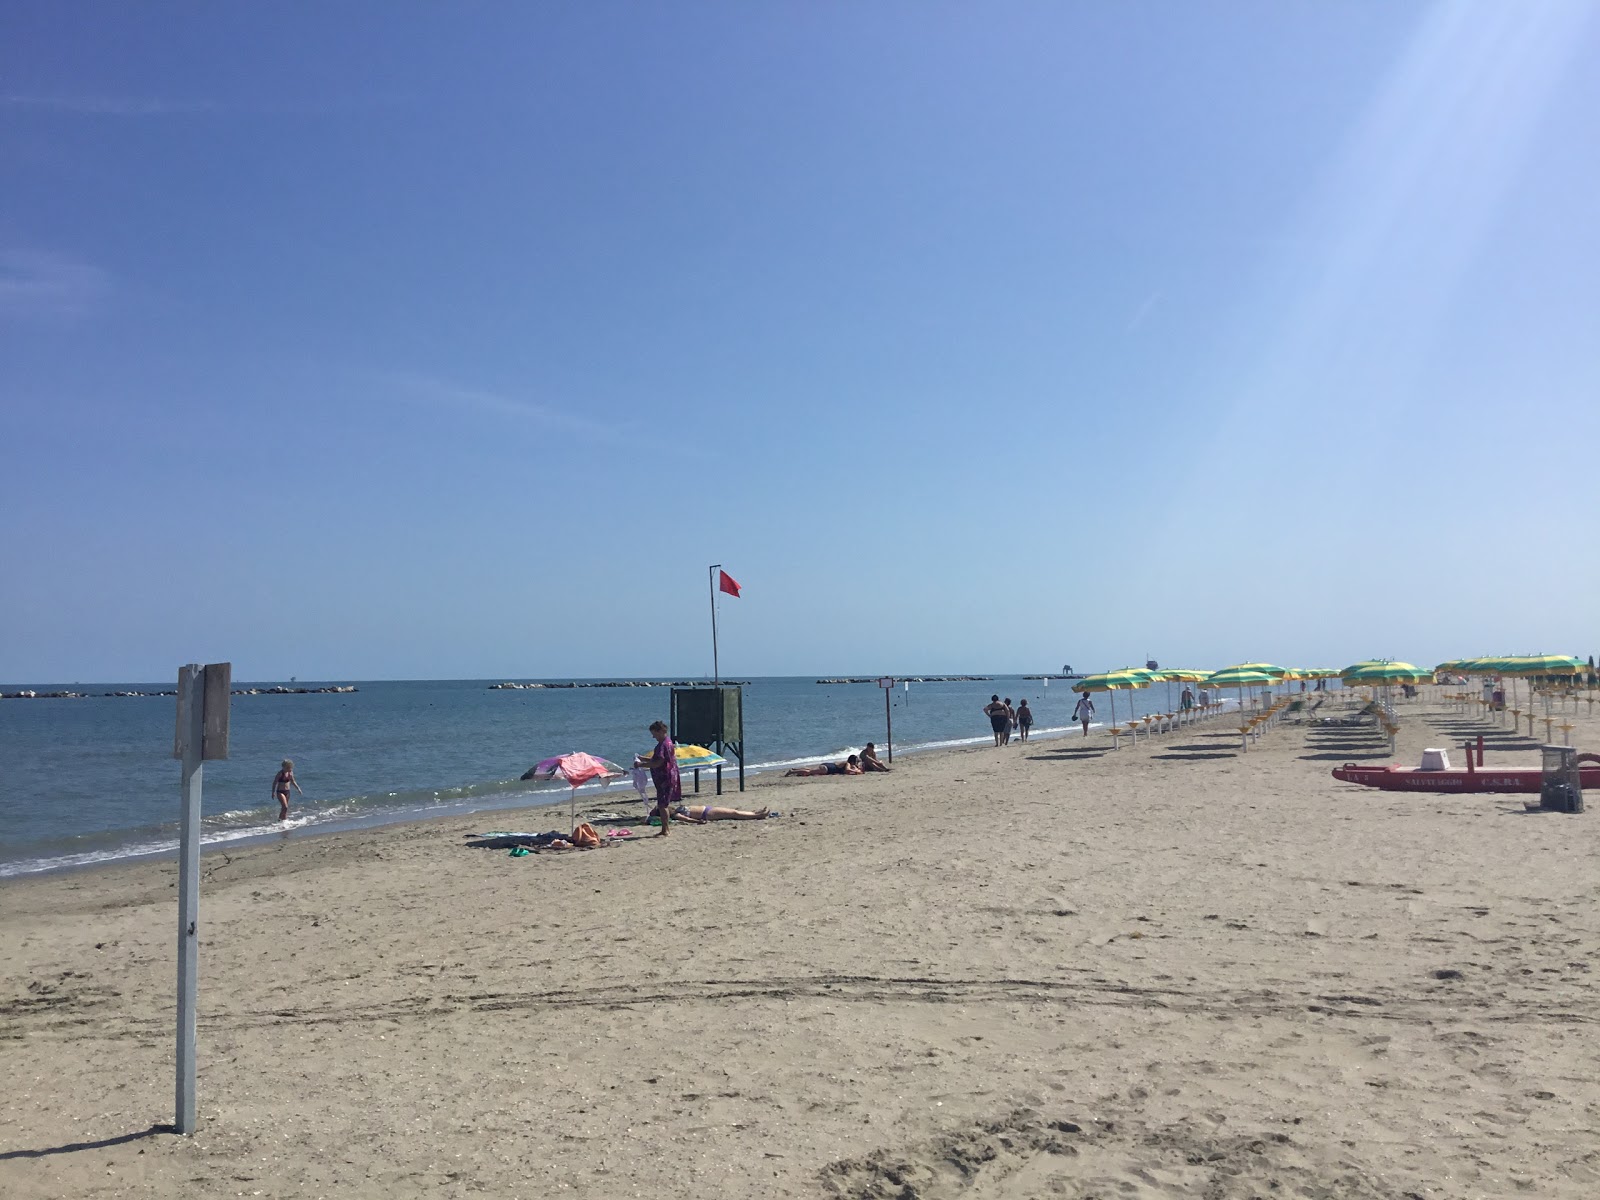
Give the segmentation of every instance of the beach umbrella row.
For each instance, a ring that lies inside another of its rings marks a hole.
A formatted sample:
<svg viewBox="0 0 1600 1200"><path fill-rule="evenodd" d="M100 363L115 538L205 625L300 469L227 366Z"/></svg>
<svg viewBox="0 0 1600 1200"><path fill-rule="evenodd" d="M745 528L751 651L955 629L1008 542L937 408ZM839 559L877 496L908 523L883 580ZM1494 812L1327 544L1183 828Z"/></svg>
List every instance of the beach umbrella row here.
<svg viewBox="0 0 1600 1200"><path fill-rule="evenodd" d="M1512 710L1517 708L1515 680L1519 678L1574 678L1586 674L1589 668L1585 661L1569 655L1523 655L1452 660L1440 666L1440 670L1469 675L1491 676L1511 679L1512 689ZM1533 718L1531 712L1529 718L1531 731Z"/></svg>
<svg viewBox="0 0 1600 1200"><path fill-rule="evenodd" d="M1287 668L1264 662L1238 664L1215 671L1197 669L1173 668L1155 670L1133 667L1086 676L1071 685L1073 691L1080 693L1106 692L1110 701L1112 725L1116 725L1115 692L1145 688L1156 682L1169 684L1168 700L1171 704L1170 684L1177 682L1200 684L1208 689L1237 688L1242 711L1246 691L1258 687L1270 687L1289 680L1306 680L1336 678L1343 673L1329 668ZM1414 673L1426 675L1408 664L1400 664Z"/></svg>
<svg viewBox="0 0 1600 1200"><path fill-rule="evenodd" d="M1452 660L1439 665L1438 670L1471 675L1530 676L1568 677L1585 674L1588 670L1586 662L1570 655L1533 655L1529 656L1510 656Z"/></svg>

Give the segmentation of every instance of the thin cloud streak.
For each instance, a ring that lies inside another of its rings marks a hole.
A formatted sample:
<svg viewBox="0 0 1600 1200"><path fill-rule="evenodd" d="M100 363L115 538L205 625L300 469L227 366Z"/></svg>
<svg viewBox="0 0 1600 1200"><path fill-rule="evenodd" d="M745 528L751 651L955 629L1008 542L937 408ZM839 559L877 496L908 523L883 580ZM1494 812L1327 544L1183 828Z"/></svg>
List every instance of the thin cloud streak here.
<svg viewBox="0 0 1600 1200"><path fill-rule="evenodd" d="M149 117L215 115L258 115L309 116L367 112L375 109L397 107L401 102L397 96L379 96L348 100L232 104L205 99L177 100L137 96L9 94L0 96L0 108L23 111L94 117Z"/></svg>
<svg viewBox="0 0 1600 1200"><path fill-rule="evenodd" d="M98 116L147 116L207 113L219 111L220 106L210 101L178 102L149 98L106 96L83 96L7 95L0 98L0 103L8 108Z"/></svg>
<svg viewBox="0 0 1600 1200"><path fill-rule="evenodd" d="M1125 335L1130 335L1136 331L1159 303L1163 296L1162 290L1157 290L1146 298L1126 325L1124 331Z"/></svg>
<svg viewBox="0 0 1600 1200"><path fill-rule="evenodd" d="M511 419L600 440L610 440L620 436L621 428L587 419L544 404L410 372L385 372L369 375L370 379L386 388L388 395L403 402L438 408L473 411Z"/></svg>
<svg viewBox="0 0 1600 1200"><path fill-rule="evenodd" d="M82 317L96 310L110 290L110 276L98 267L59 255L31 250L0 251L0 315L22 317L47 316Z"/></svg>

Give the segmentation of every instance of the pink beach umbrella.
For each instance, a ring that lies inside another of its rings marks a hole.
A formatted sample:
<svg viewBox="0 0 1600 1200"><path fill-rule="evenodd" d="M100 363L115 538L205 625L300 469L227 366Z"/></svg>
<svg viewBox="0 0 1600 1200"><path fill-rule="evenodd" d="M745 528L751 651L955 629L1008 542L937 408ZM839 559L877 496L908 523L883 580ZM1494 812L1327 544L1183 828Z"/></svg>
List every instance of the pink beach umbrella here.
<svg viewBox="0 0 1600 1200"><path fill-rule="evenodd" d="M575 810L575 797L577 788L588 781L599 780L604 784L611 779L622 776L624 772L620 767L606 759L581 752L576 752L549 758L537 764L530 773L532 778L546 780L559 777L565 780L570 788L570 816L572 829L576 827Z"/></svg>

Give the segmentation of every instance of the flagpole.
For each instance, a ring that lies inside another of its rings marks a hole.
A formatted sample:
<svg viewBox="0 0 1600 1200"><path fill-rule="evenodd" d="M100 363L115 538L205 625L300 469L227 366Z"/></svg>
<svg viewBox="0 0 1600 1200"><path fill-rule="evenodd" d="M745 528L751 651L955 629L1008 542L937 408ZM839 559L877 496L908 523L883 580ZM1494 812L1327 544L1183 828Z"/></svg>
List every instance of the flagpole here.
<svg viewBox="0 0 1600 1200"><path fill-rule="evenodd" d="M716 612L716 598L717 590L715 573L719 568L721 564L713 564L708 569L708 579L710 587L711 613L713 640L714 685L720 685L720 672L718 658Z"/></svg>

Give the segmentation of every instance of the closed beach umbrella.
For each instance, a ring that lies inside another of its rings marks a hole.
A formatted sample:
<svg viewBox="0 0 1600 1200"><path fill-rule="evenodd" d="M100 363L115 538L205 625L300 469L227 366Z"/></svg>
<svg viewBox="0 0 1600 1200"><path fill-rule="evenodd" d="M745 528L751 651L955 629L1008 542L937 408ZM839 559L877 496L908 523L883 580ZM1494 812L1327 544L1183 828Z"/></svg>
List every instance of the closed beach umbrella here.
<svg viewBox="0 0 1600 1200"><path fill-rule="evenodd" d="M584 783L599 779L603 783L624 774L623 769L607 759L579 752L549 758L537 764L530 773L532 778L546 780L561 778L567 782L571 790L569 794L571 827L575 829L575 790Z"/></svg>

